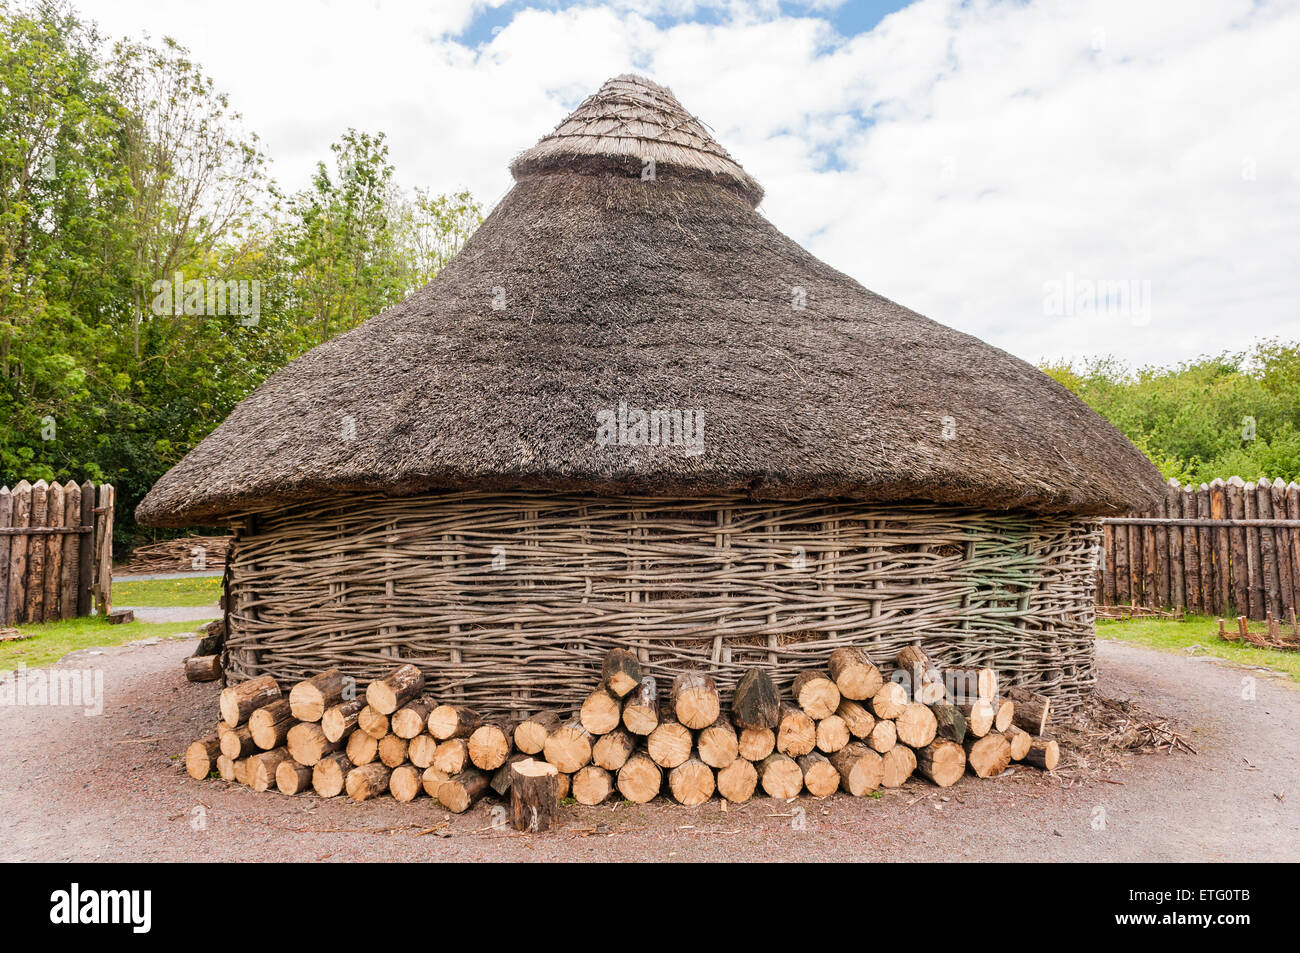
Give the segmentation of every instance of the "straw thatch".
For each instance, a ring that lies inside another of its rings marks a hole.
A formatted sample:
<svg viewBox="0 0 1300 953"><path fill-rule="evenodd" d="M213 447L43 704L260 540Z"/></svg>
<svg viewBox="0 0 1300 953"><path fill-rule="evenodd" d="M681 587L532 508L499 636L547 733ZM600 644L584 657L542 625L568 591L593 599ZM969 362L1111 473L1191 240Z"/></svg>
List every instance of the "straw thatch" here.
<svg viewBox="0 0 1300 953"><path fill-rule="evenodd" d="M672 497L743 496L751 500L838 499L907 501L1081 515L1111 514L1150 505L1164 489L1156 470L1121 434L1054 381L1021 360L880 297L806 253L753 209L758 187L661 86L620 76L514 165L519 182L439 277L396 307L303 356L270 378L153 488L136 512L142 523L157 525L211 524L239 514L353 492L416 493L435 490L531 491ZM702 453L685 446L597 445L597 415L622 403L633 409L694 410L703 415ZM639 159L651 144L659 153L654 179L644 179Z"/></svg>

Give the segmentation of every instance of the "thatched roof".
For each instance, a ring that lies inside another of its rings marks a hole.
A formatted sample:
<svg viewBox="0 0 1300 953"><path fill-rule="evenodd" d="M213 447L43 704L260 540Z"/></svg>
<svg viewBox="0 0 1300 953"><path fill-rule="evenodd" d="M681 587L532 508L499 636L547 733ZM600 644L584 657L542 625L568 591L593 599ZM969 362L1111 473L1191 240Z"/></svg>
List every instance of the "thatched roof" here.
<svg viewBox="0 0 1300 953"><path fill-rule="evenodd" d="M754 211L758 187L661 86L619 76L514 165L517 184L434 282L358 328L319 346L273 375L154 487L136 511L141 522L154 525L210 524L240 512L351 491L416 492L435 489L564 490L608 496L745 494L756 499L839 497L1105 515L1147 506L1164 490L1158 471L1119 432L1052 379L1015 357L882 298L814 258ZM635 411L698 411L703 424L703 446L638 443ZM599 429L624 404L631 425L629 440L608 442ZM648 144L658 153L654 179L642 179L642 163L622 164Z"/></svg>

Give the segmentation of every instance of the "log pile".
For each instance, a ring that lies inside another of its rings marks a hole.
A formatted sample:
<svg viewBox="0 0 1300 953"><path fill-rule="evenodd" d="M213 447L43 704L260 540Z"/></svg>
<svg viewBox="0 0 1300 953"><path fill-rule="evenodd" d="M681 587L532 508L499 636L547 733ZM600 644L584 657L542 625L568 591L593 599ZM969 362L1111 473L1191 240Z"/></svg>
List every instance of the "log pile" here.
<svg viewBox="0 0 1300 953"><path fill-rule="evenodd" d="M697 806L716 796L737 805L760 793L773 798L825 797L840 791L856 797L903 785L913 774L943 788L968 775L991 779L1016 762L1051 771L1060 760L1058 744L1045 736L1051 707L1046 697L1014 688L1001 695L991 669L942 669L916 644L901 651L889 680L859 647L840 647L823 668L799 672L786 699L765 669L750 669L725 701L707 672L683 671L668 686L643 673L635 654L619 648L609 651L599 681L577 712L540 711L520 720L484 717L471 709L427 696L421 669L409 663L370 683L362 697L338 670L325 671L292 687L288 694L268 675L225 688L220 696L221 719L213 733L193 743L185 755L186 770L197 780L213 774L261 790L366 800L387 794L404 803L425 796L459 814L489 794L509 799L511 820L520 830L545 831L553 824L558 799L594 806L619 797L641 805L662 795L684 806Z"/></svg>

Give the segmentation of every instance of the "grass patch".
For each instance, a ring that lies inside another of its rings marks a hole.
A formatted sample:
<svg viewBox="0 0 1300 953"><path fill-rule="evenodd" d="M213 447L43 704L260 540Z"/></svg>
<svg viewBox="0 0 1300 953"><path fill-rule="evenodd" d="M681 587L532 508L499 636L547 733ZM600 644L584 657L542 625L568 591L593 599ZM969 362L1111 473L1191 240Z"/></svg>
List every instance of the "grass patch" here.
<svg viewBox="0 0 1300 953"><path fill-rule="evenodd" d="M1185 654L1187 649L1194 646L1203 646L1209 654L1242 664L1269 668L1286 674L1293 680L1300 681L1300 651L1281 651L1219 640L1216 617L1190 615L1181 620L1142 618L1118 621L1098 620L1096 627L1098 637L1135 644L1154 649ZM1263 623L1251 623L1255 627Z"/></svg>
<svg viewBox="0 0 1300 953"><path fill-rule="evenodd" d="M123 581L113 583L113 606L188 607L215 605L221 596L221 576L168 579Z"/></svg>
<svg viewBox="0 0 1300 953"><path fill-rule="evenodd" d="M52 663L70 652L82 649L121 645L132 640L192 634L203 622L148 623L140 622L112 625L99 617L93 616L39 625L18 626L20 633L34 636L26 640L0 643L0 671L14 671L20 662L29 668Z"/></svg>

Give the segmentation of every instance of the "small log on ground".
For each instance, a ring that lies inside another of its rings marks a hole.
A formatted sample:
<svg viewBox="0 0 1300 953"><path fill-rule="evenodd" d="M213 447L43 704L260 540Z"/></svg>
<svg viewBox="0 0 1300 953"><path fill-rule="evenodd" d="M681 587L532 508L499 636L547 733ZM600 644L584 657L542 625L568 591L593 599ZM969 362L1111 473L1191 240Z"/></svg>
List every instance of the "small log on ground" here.
<svg viewBox="0 0 1300 953"><path fill-rule="evenodd" d="M254 791L261 792L269 790L276 783L276 771L281 763L291 759L291 755L287 748L279 748L253 755L245 759L246 785Z"/></svg>
<svg viewBox="0 0 1300 953"><path fill-rule="evenodd" d="M614 777L608 770L590 763L577 771L573 776L571 782L571 794L578 803L588 806L594 806L603 803L614 790Z"/></svg>
<svg viewBox="0 0 1300 953"><path fill-rule="evenodd" d="M776 741L777 751L792 758L807 754L815 748L816 740L816 726L812 719L801 709L786 704L782 708Z"/></svg>
<svg viewBox="0 0 1300 953"><path fill-rule="evenodd" d="M1058 766L1060 759L1059 747L1057 741L1041 738L1034 738L1028 751L1023 758L1023 762L1044 770L1053 770Z"/></svg>
<svg viewBox="0 0 1300 953"><path fill-rule="evenodd" d="M734 690L732 706L732 721L740 728L775 729L779 721L781 704L779 692L769 673L763 668L751 668L746 672Z"/></svg>
<svg viewBox="0 0 1300 953"><path fill-rule="evenodd" d="M329 741L337 741L345 739L356 729L360 712L367 707L363 699L353 699L330 707L323 714L321 720L322 729Z"/></svg>
<svg viewBox="0 0 1300 953"><path fill-rule="evenodd" d="M886 681L872 698L870 704L871 711L877 719L893 719L901 712L910 699L906 690L902 685L893 681Z"/></svg>
<svg viewBox="0 0 1300 953"><path fill-rule="evenodd" d="M340 751L327 754L312 768L312 787L316 794L324 798L336 797L343 792L347 776L354 766L345 752Z"/></svg>
<svg viewBox="0 0 1300 953"><path fill-rule="evenodd" d="M897 655L897 662L899 669L908 674L911 699L918 703L928 705L943 701L947 694L942 672L919 645L909 645L900 650Z"/></svg>
<svg viewBox="0 0 1300 953"><path fill-rule="evenodd" d="M199 780L207 779L215 768L218 757L222 755L221 739L217 734L213 733L190 744L187 749L185 759L186 770L190 777Z"/></svg>
<svg viewBox="0 0 1300 953"><path fill-rule="evenodd" d="M428 718L428 729L433 738L443 741L455 738L467 738L482 724L482 718L478 713L468 708L443 704L438 706L431 711Z"/></svg>
<svg viewBox="0 0 1300 953"><path fill-rule="evenodd" d="M936 740L929 745L915 751L916 771L939 787L949 787L960 779L966 768L966 757L962 746L948 740Z"/></svg>
<svg viewBox="0 0 1300 953"><path fill-rule="evenodd" d="M365 801L386 793L388 789L391 771L387 766L377 762L355 767L346 775L345 786L348 798L355 801Z"/></svg>
<svg viewBox="0 0 1300 953"><path fill-rule="evenodd" d="M484 722L470 737L467 744L470 760L477 767L485 771L493 772L505 763L513 749L514 724L506 721Z"/></svg>
<svg viewBox="0 0 1300 953"><path fill-rule="evenodd" d="M928 705L914 702L907 704L895 720L897 740L915 749L924 747L934 740L937 730L937 718Z"/></svg>
<svg viewBox="0 0 1300 953"><path fill-rule="evenodd" d="M936 737L959 744L963 743L966 737L967 729L965 717L958 707L954 705L941 703L930 706L936 720Z"/></svg>
<svg viewBox="0 0 1300 953"><path fill-rule="evenodd" d="M378 753L378 740L363 731L355 731L347 737L346 746L346 755L354 767L359 767L367 765L375 761Z"/></svg>
<svg viewBox="0 0 1300 953"><path fill-rule="evenodd" d="M713 769L695 757L690 759L669 771L668 784L671 795L676 802L685 806L695 806L705 802L712 796L716 788Z"/></svg>
<svg viewBox="0 0 1300 953"><path fill-rule="evenodd" d="M290 729L287 735L288 750L295 760L304 765L313 766L326 754L339 750L343 747L343 742L330 742L317 722L300 722Z"/></svg>
<svg viewBox="0 0 1300 953"><path fill-rule="evenodd" d="M642 679L640 663L634 652L620 648L615 648L608 651L602 664L602 681L608 691L615 697L621 699L626 697L638 687Z"/></svg>
<svg viewBox="0 0 1300 953"><path fill-rule="evenodd" d="M293 715L298 721L311 722L320 721L326 709L343 702L345 690L355 685L354 681L345 677L339 669L330 669L298 683L290 690L289 701Z"/></svg>
<svg viewBox="0 0 1300 953"><path fill-rule="evenodd" d="M1022 761L1030 749L1034 737L1013 723L1003 733L1010 745L1012 761Z"/></svg>
<svg viewBox="0 0 1300 953"><path fill-rule="evenodd" d="M851 736L847 725L843 718L836 714L820 720L816 726L816 748L826 754L831 754L843 748L849 743Z"/></svg>
<svg viewBox="0 0 1300 953"><path fill-rule="evenodd" d="M962 713L966 723L968 737L984 737L992 728L996 713L992 703L982 700L960 704L956 706Z"/></svg>
<svg viewBox="0 0 1300 953"><path fill-rule="evenodd" d="M395 768L408 760L407 758L409 743L406 739L390 734L379 740L377 749L379 760L389 768Z"/></svg>
<svg viewBox="0 0 1300 953"><path fill-rule="evenodd" d="M662 771L649 755L641 752L635 752L619 771L617 777L617 786L620 793L629 801L639 804L647 803L657 796L662 786Z"/></svg>
<svg viewBox="0 0 1300 953"><path fill-rule="evenodd" d="M426 697L408 703L392 714L390 721L390 726L392 733L409 741L424 731L428 717L434 706L432 700Z"/></svg>
<svg viewBox="0 0 1300 953"><path fill-rule="evenodd" d="M818 752L813 752L797 759L797 763L804 776L804 785L810 794L819 798L825 797L835 793L839 788L841 780L839 773L826 756Z"/></svg>
<svg viewBox="0 0 1300 953"><path fill-rule="evenodd" d="M845 699L841 703L835 714L842 719L852 737L861 740L866 739L875 727L876 719L866 707L857 701Z"/></svg>
<svg viewBox="0 0 1300 953"><path fill-rule="evenodd" d="M846 645L833 651L829 659L828 670L843 699L858 701L869 699L879 690L883 683L883 678L879 670L860 648Z"/></svg>
<svg viewBox="0 0 1300 953"><path fill-rule="evenodd" d="M719 795L731 803L744 803L751 798L757 786L758 778L756 769L750 761L738 757L726 766L717 771L716 784Z"/></svg>
<svg viewBox="0 0 1300 953"><path fill-rule="evenodd" d="M715 722L720 712L720 701L716 684L711 676L700 672L684 672L675 678L669 699L669 704L678 721L688 729L699 730L707 727Z"/></svg>
<svg viewBox="0 0 1300 953"><path fill-rule="evenodd" d="M385 715L367 704L358 714L357 724L359 729L377 740L391 733L391 720L389 716Z"/></svg>
<svg viewBox="0 0 1300 953"><path fill-rule="evenodd" d="M471 765L468 755L468 744L466 740L461 738L455 738L439 743L435 750L432 765L450 777L459 774Z"/></svg>
<svg viewBox="0 0 1300 953"><path fill-rule="evenodd" d="M510 764L510 813L512 826L519 831L529 833L540 833L549 831L554 826L559 798L559 773L554 766L546 762L529 758Z"/></svg>
<svg viewBox="0 0 1300 953"><path fill-rule="evenodd" d="M795 676L792 687L792 694L799 707L812 719L819 720L834 714L841 701L840 691L828 673L816 670L805 670Z"/></svg>
<svg viewBox="0 0 1300 953"><path fill-rule="evenodd" d="M646 749L651 759L660 767L669 769L679 766L690 757L694 742L690 730L678 721L669 707L665 706L660 714L659 725L647 738Z"/></svg>
<svg viewBox="0 0 1300 953"><path fill-rule="evenodd" d="M389 790L395 800L404 803L412 801L423 792L423 771L412 764L402 764L392 769L389 781Z"/></svg>
<svg viewBox="0 0 1300 953"><path fill-rule="evenodd" d="M464 813L475 803L490 791L490 777L487 773L472 767L459 774L439 784L437 798L442 806L453 813Z"/></svg>
<svg viewBox="0 0 1300 953"><path fill-rule="evenodd" d="M870 734L865 740L870 747L882 755L892 750L897 744L896 726L893 720L883 718L877 720Z"/></svg>
<svg viewBox="0 0 1300 953"><path fill-rule="evenodd" d="M725 715L721 715L714 723L700 732L697 740L698 758L712 768L720 769L725 767L739 756L739 739L735 728Z"/></svg>
<svg viewBox="0 0 1300 953"><path fill-rule="evenodd" d="M592 748L592 763L608 771L618 771L626 762L636 748L636 738L624 729L617 729L598 738Z"/></svg>
<svg viewBox="0 0 1300 953"><path fill-rule="evenodd" d="M1042 736L1046 729L1050 714L1050 700L1047 696L1020 688L1008 689L1007 696L1014 704L1014 723L1032 735Z"/></svg>
<svg viewBox="0 0 1300 953"><path fill-rule="evenodd" d="M756 770L760 784L765 793L770 797L787 800L797 797L803 787L803 774L797 762L783 753L775 752L756 765Z"/></svg>
<svg viewBox="0 0 1300 953"><path fill-rule="evenodd" d="M385 715L391 715L403 706L416 699L424 692L425 679L421 670L413 664L407 662L385 677L372 681L366 689L366 701L370 707Z"/></svg>
<svg viewBox="0 0 1300 953"><path fill-rule="evenodd" d="M313 774L313 768L299 763L291 759L283 761L277 766L275 774L275 785L280 793L291 796L304 792L310 788Z"/></svg>
<svg viewBox="0 0 1300 953"><path fill-rule="evenodd" d="M1001 774L1011 762L1011 746L1009 740L1000 732L993 731L982 737L967 739L964 745L968 767L970 771L980 778L990 778Z"/></svg>
<svg viewBox="0 0 1300 953"><path fill-rule="evenodd" d="M617 728L621 722L622 704L620 698L616 696L605 686L601 685L587 696L580 709L579 717L584 728L594 736L603 735Z"/></svg>
<svg viewBox="0 0 1300 953"><path fill-rule="evenodd" d="M633 735L648 736L658 724L659 704L657 682L653 676L645 676L639 685L623 702L622 719L624 725Z"/></svg>
<svg viewBox="0 0 1300 953"><path fill-rule="evenodd" d="M534 714L522 721L516 726L514 734L514 745L519 752L529 755L540 754L544 749L546 739L550 732L560 724L560 713L551 709Z"/></svg>
<svg viewBox="0 0 1300 953"><path fill-rule="evenodd" d="M839 775L840 787L852 796L861 797L877 789L882 782L884 769L882 756L860 742L853 742L830 756L830 761Z"/></svg>
<svg viewBox="0 0 1300 953"><path fill-rule="evenodd" d="M544 746L544 756L546 761L556 766L558 770L566 774L573 774L591 761L592 736L581 723L580 718L573 718L558 728L548 736Z"/></svg>
<svg viewBox="0 0 1300 953"><path fill-rule="evenodd" d="M904 745L895 745L882 754L882 775L881 786L887 788L897 788L902 786L917 768L917 758L913 750Z"/></svg>
<svg viewBox="0 0 1300 953"><path fill-rule="evenodd" d="M184 674L188 681L197 683L215 681L221 677L223 670L219 654L202 656L195 655L186 659L184 665Z"/></svg>
<svg viewBox="0 0 1300 953"><path fill-rule="evenodd" d="M288 733L296 723L287 700L280 699L251 713L248 720L248 727L252 738L257 747L263 750L270 750L286 743Z"/></svg>
<svg viewBox="0 0 1300 953"><path fill-rule="evenodd" d="M221 753L234 760L249 756L261 750L253 738L250 727L246 724L231 728L223 723L217 731L220 739Z"/></svg>
<svg viewBox="0 0 1300 953"><path fill-rule="evenodd" d="M253 711L281 698L281 692L274 678L269 675L265 675L222 689L219 698L219 707L222 719L228 727L235 727L245 723L248 717Z"/></svg>

